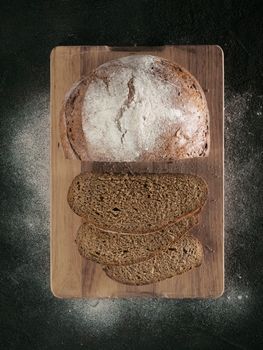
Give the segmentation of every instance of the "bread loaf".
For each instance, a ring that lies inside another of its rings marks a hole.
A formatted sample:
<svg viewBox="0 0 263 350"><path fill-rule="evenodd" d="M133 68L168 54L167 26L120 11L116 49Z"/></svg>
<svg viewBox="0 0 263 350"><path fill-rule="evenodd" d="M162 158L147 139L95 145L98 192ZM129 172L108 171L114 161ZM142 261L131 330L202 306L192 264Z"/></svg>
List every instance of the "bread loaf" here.
<svg viewBox="0 0 263 350"><path fill-rule="evenodd" d="M177 223L168 226L153 233L143 234L126 234L114 232L104 231L89 223L84 223L78 231L76 241L80 254L84 257L104 265L127 265L146 260L161 250L165 249L172 243L177 241L198 222L197 216L189 216L184 218Z"/></svg>
<svg viewBox="0 0 263 350"><path fill-rule="evenodd" d="M62 109L60 126L62 143L67 157L72 158L76 157L82 160L105 161L127 161L180 159L207 156L209 149L209 115L205 96L197 80L187 71L175 63L156 56L146 55L133 55L106 62L94 70L87 76L75 84L68 94Z"/></svg>
<svg viewBox="0 0 263 350"><path fill-rule="evenodd" d="M166 250L164 250L145 261L129 265L121 266L108 266L104 268L107 275L111 278L121 283L133 285L141 285L153 283L181 274L192 269L192 268L200 266L203 258L203 251L201 243L194 237L190 235L184 235L180 241L170 245Z"/></svg>
<svg viewBox="0 0 263 350"><path fill-rule="evenodd" d="M147 233L155 231L168 225L174 223L184 216L199 211L206 201L207 195L207 186L203 179L197 176L182 174L140 174L136 175L84 173L75 177L69 189L68 196L68 202L71 208L74 212L99 228L106 230L127 233Z"/></svg>

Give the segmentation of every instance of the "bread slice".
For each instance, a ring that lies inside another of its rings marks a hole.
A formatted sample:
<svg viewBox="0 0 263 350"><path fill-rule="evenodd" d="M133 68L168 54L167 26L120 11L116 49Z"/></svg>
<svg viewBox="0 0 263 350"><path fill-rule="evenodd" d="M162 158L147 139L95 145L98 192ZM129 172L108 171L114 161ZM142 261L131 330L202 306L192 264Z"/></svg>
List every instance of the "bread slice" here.
<svg viewBox="0 0 263 350"><path fill-rule="evenodd" d="M140 174L136 175L124 174L110 174L84 173L75 177L69 189L68 196L68 202L70 206L75 213L101 229L125 233L146 233L153 232L177 221L184 216L198 211L204 204L207 198L207 186L204 180L198 176L182 174Z"/></svg>
<svg viewBox="0 0 263 350"><path fill-rule="evenodd" d="M172 243L178 240L198 222L197 216L189 216L182 219L177 223L170 225L165 228L153 233L143 234L126 234L114 232L104 231L89 223L84 223L78 231L76 241L80 254L84 257L104 265L127 265L146 260L148 259L161 249L164 249Z"/></svg>
<svg viewBox="0 0 263 350"><path fill-rule="evenodd" d="M133 285L141 285L153 283L181 274L192 269L192 268L200 266L203 258L203 250L202 245L196 238L191 235L184 235L181 240L170 245L168 249L162 251L146 261L124 266L106 266L104 269L107 275L111 278L121 283Z"/></svg>

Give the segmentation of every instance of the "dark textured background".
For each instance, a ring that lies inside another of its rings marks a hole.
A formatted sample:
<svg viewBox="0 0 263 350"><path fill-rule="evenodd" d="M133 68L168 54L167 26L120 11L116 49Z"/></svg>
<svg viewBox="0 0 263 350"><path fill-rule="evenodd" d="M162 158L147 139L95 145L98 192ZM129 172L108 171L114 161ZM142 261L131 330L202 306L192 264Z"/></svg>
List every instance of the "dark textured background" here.
<svg viewBox="0 0 263 350"><path fill-rule="evenodd" d="M1 75L0 79L1 141L1 215L0 340L0 349L211 349L259 349L263 347L263 252L262 229L262 168L263 68L263 20L262 1L147 1L99 1L43 1L9 0L1 2ZM223 48L225 56L225 191L226 290L224 296L216 300L187 300L183 301L155 299L103 300L59 300L51 295L49 283L49 61L49 53L54 46L88 44L135 45L176 44L218 44Z"/></svg>

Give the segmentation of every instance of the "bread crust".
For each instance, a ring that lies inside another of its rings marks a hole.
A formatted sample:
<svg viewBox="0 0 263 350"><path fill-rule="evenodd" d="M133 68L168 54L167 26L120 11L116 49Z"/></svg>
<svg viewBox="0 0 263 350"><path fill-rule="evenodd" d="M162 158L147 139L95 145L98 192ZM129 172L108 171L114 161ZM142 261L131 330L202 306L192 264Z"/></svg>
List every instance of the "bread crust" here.
<svg viewBox="0 0 263 350"><path fill-rule="evenodd" d="M193 226L197 225L198 221L197 215L187 215L176 223L148 234L126 234L115 232L102 230L87 222L81 225L77 233L76 242L80 254L84 257L88 259L104 265L128 265L146 260L153 256L161 250L165 249L171 244L175 243L189 231Z"/></svg>
<svg viewBox="0 0 263 350"><path fill-rule="evenodd" d="M80 159L79 157L74 151L69 141L67 133L67 129L65 115L65 102L63 102L63 104L62 108L60 112L59 121L59 125L60 133L61 143L65 158L68 159Z"/></svg>

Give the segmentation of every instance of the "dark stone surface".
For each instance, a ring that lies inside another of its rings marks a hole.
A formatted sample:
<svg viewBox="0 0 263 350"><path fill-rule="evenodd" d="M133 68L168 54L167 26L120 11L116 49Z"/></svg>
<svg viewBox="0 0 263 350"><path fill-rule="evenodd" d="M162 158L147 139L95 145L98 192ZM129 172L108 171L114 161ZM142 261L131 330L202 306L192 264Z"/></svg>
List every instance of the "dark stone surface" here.
<svg viewBox="0 0 263 350"><path fill-rule="evenodd" d="M1 129L1 248L0 310L1 314L0 339L1 349L234 349L260 349L263 345L263 304L262 169L263 67L262 57L263 49L262 1L150 1L146 0L136 1L43 1L9 0L1 3L1 77L0 81ZM82 300L58 300L51 295L49 284L49 56L52 47L60 45L100 44L135 45L176 44L220 44L225 53L226 114L225 119L225 171L226 205L225 220L226 248L225 264L226 270L226 290L223 296L216 300L185 301L142 299L90 301Z"/></svg>

